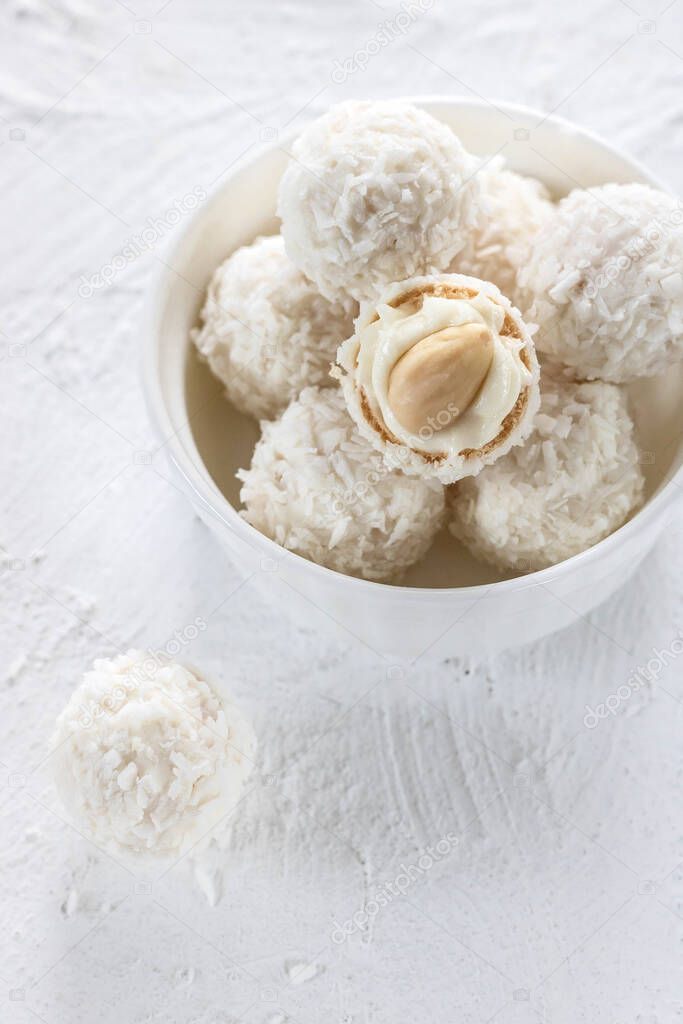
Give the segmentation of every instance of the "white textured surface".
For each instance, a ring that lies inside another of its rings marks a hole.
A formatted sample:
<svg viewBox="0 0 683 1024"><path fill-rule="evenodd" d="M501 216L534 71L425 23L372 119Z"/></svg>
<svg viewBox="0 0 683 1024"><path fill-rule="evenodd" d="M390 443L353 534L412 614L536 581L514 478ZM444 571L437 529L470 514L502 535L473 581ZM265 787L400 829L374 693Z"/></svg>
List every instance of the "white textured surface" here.
<svg viewBox="0 0 683 1024"><path fill-rule="evenodd" d="M682 661L672 660L646 688L628 682L656 647L668 648L683 625L682 530L672 529L626 591L591 619L540 645L486 662L392 667L313 609L308 628L292 628L280 609L261 605L254 580L243 584L170 482L149 430L136 379L143 305L161 248L140 257L87 299L78 286L195 187L208 189L240 154L294 118L303 119L341 98L453 90L520 101L567 115L631 148L681 191L683 8L675 2L664 12L649 0L560 5L502 0L467 6L438 1L342 84L340 67L401 9L370 2L191 3L7 0L0 27L6 56L0 78L2 231L3 547L0 710L0 1020L13 1024L300 1022L562 1024L670 1024L680 1015ZM162 877L134 877L81 838L62 818L43 757L54 717L92 657L130 646L160 646L199 615L208 623L187 658L227 683L255 719L263 761L223 854L222 900L211 906L220 876L203 864L198 882L185 860ZM459 843L399 895L386 896L402 868L450 832ZM381 889L386 905L344 943L334 929ZM589 730L583 716L623 685L635 691Z"/></svg>

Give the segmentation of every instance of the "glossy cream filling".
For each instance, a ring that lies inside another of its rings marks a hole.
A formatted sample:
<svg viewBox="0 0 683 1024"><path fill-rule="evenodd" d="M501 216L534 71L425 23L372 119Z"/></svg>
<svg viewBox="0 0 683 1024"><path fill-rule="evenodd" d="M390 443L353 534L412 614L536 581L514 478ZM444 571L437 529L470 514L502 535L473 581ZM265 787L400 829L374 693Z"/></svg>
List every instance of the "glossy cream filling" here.
<svg viewBox="0 0 683 1024"><path fill-rule="evenodd" d="M505 316L503 308L481 293L474 298L454 299L425 295L420 311L410 312L410 306L395 308L384 304L377 308L379 318L358 332L359 345L357 378L367 398L374 416L383 423L391 434L408 447L422 451L455 455L466 449L482 447L498 435L503 421L513 408L523 388L532 377L519 356L524 343L518 339L500 335ZM403 426L394 414L388 400L389 378L398 360L419 341L444 328L478 322L489 328L494 342L491 366L477 395L465 411L451 423L448 409L414 435Z"/></svg>

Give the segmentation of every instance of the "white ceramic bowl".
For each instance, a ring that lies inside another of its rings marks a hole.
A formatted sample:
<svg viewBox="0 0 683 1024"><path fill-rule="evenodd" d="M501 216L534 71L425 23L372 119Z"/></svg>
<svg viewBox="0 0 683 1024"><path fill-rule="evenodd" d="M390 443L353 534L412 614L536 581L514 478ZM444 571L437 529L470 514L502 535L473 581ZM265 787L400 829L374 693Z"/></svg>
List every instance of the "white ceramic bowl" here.
<svg viewBox="0 0 683 1024"><path fill-rule="evenodd" d="M286 551L256 531L239 516L239 488L234 471L248 464L259 431L255 423L235 411L223 398L221 387L197 357L189 339L212 271L233 250L261 234L277 231L276 190L293 136L289 136L238 167L194 214L193 220L165 258L168 265L156 291L146 346L144 377L151 414L179 482L234 562L288 612L317 626L331 619L375 650L396 660L469 654L483 655L536 639L568 625L606 599L630 576L664 529L683 490L683 376L677 372L630 387L647 481L646 506L619 530L594 547L550 569L517 578L504 578L476 561L444 534L400 587L348 578ZM454 128L469 151L487 156L502 149L512 169L542 178L557 197L574 188L609 182L643 181L662 186L641 166L596 137L560 119L515 106L444 97L430 97L413 100Z"/></svg>

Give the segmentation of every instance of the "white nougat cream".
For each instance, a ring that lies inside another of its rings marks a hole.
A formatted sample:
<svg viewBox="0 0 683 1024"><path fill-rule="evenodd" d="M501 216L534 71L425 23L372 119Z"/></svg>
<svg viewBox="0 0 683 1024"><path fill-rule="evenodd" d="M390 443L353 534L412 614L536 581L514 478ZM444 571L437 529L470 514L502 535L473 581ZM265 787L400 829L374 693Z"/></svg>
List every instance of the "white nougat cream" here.
<svg viewBox="0 0 683 1024"><path fill-rule="evenodd" d="M377 307L378 318L359 331L357 379L367 398L373 413L398 441L413 449L456 455L464 450L480 448L496 437L505 418L514 407L522 390L531 381L532 375L519 356L524 342L508 336L500 338L506 314L504 308L481 292L474 297L461 299L425 295L420 309L414 311L411 305L394 307L385 303ZM411 433L399 422L389 402L389 383L391 374L399 360L417 343L441 330L471 323L481 324L488 328L493 338L493 358L485 379L471 404L455 420L449 407L416 433Z"/></svg>

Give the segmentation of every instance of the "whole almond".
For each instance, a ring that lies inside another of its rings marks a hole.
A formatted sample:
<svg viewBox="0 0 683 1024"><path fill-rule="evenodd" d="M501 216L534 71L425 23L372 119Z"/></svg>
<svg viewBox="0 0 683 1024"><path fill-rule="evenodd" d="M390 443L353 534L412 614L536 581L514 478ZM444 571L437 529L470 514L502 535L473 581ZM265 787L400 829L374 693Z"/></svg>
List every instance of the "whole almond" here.
<svg viewBox="0 0 683 1024"><path fill-rule="evenodd" d="M388 400L394 415L405 429L415 434L428 430L435 432L452 424L471 404L487 375L491 365L494 348L491 331L484 324L468 323L461 325L448 327L420 340L399 359L390 374L388 385Z"/></svg>

